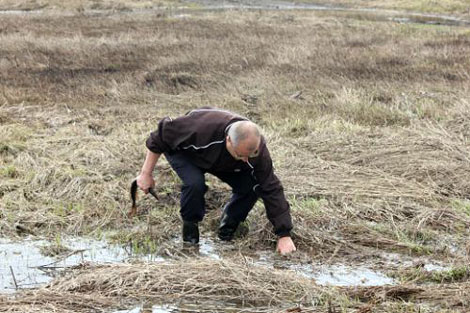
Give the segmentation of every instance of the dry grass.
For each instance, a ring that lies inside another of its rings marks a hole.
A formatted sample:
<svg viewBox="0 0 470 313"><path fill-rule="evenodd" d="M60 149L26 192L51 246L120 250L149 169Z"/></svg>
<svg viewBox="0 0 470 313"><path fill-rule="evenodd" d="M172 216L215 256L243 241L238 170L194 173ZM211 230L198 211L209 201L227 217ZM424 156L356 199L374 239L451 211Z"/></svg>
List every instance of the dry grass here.
<svg viewBox="0 0 470 313"><path fill-rule="evenodd" d="M69 0L65 2L58 0L0 0L0 10L23 10L27 11L34 10L63 10L81 12L85 10L108 10L123 11L139 9L144 9L167 8L168 6L181 5L180 1L174 0L147 0L143 1L123 0L112 1L108 0L93 1L91 0Z"/></svg>
<svg viewBox="0 0 470 313"><path fill-rule="evenodd" d="M2 312L108 312L113 309L162 304L171 304L186 312L274 312L332 312L341 310L349 312L464 312L469 303L466 297L469 288L468 283L453 283L441 285L438 291L432 286L403 285L399 286L338 288L319 287L310 280L284 270L269 270L251 263L244 258L231 261L218 261L203 259L184 260L170 263L150 264L139 263L123 265L91 266L80 266L64 277L56 280L48 286L34 291L24 291L16 297L0 296L0 307L5 308ZM437 311L432 310L426 306L412 306L417 301L425 301L432 304Z"/></svg>
<svg viewBox="0 0 470 313"><path fill-rule="evenodd" d="M194 18L180 19L169 16L137 15L101 16L73 16L49 15L47 23L42 16L4 17L2 36L2 110L2 200L5 216L13 221L52 232L59 228L74 233L125 225L124 212L128 211L127 184L139 169L144 149L142 143L159 117L169 114L175 116L193 107L207 104L232 109L247 115L262 125L271 143L275 162L289 196L300 199L325 198L341 221L353 216L379 222L394 215L400 222L454 229L452 220L459 219L467 226L468 217L450 209L454 199L465 198L468 191L466 177L468 172L466 120L468 113L467 92L469 47L464 29L390 24L337 18L326 14L247 13L242 15L227 13L195 14ZM160 191L168 196L161 205L171 210L177 207L177 195L172 194L177 181L163 164ZM303 91L299 97L289 98L298 91Z"/></svg>
<svg viewBox="0 0 470 313"><path fill-rule="evenodd" d="M143 1L133 0L120 0L116 1L104 0L95 1L89 0L69 0L65 2L57 0L0 0L0 10L62 10L82 12L86 10L106 10L123 11L175 7L202 7L203 3L199 1L161 0L147 0ZM470 15L470 7L467 1L463 0L450 0L440 1L418 0L413 1L395 0L391 1L379 0L363 1L353 0L311 0L291 1L287 0L282 3L300 3L330 6L336 8L368 9L409 11L418 13L451 14L463 16L468 18ZM269 5L269 1L259 0L251 2L255 5ZM217 1L213 1L213 5L217 5Z"/></svg>
<svg viewBox="0 0 470 313"><path fill-rule="evenodd" d="M198 303L206 309L213 306L222 312L226 308L233 311L244 306L250 312L249 307L274 312L287 305L321 305L326 294L307 279L300 277L293 279L295 273L283 271L273 271L245 262L219 261L194 259L170 263L114 265L97 267L82 267L66 277L58 280L37 292L27 293L17 300L13 299L0 298L0 307L9 307L11 312L17 312L23 309L29 310L28 304L34 301L37 312L43 312L53 307L66 311L85 312L91 308L98 312L103 312L108 307L128 307L135 303L144 301L148 303L179 303L184 308L185 304ZM63 303L65 298L70 299L67 304Z"/></svg>
<svg viewBox="0 0 470 313"><path fill-rule="evenodd" d="M107 235L137 247L152 243L157 247L180 232L178 209L178 180L165 161L159 164L156 175L161 201L156 206L153 199L143 198L138 203L143 210L158 207L130 221L125 217L130 204L127 187L140 168L145 151L144 140L164 115L177 116L194 107L208 105L234 110L260 123L268 140L278 174L282 180L291 205L296 228L293 235L298 246L309 258L350 260L376 249L431 256L438 259L451 258L457 265L468 261L467 239L470 220L468 177L470 173L468 153L470 121L469 91L470 45L468 28L390 23L357 14L301 12L195 12L189 17L179 17L170 12L160 14L54 13L18 16L2 15L0 23L0 233L4 236L21 236L19 229L54 237L57 233ZM65 305L50 289L32 293L16 300L2 300L1 308L11 307L11 311L34 311L41 292L48 296L36 311L48 311L47 300L65 313L76 304L76 311L108 307L113 280L104 269L90 282L108 288L89 305L80 294ZM250 215L250 235L237 241L241 251L247 247L271 247L275 239L260 207ZM136 299L144 285L134 285L135 279L148 272L139 267L123 266L120 271L129 277L123 290ZM230 195L227 188L211 178L207 204L212 209L221 207ZM256 302L258 294L242 281L236 281L240 289L231 289L231 280L223 289L231 300L242 295ZM202 228L203 237L215 230L220 212L211 210ZM163 289L175 283L166 275L161 288L148 281L154 291L151 297L166 295ZM281 302L291 296L269 289L261 296ZM396 312L398 303L384 303L379 310ZM203 264L193 264L198 271L206 269ZM251 273L255 280L267 273ZM228 270L222 261L215 269ZM445 295L453 298L459 292L454 290ZM343 306L356 310L355 303ZM451 244L457 249L448 251Z"/></svg>

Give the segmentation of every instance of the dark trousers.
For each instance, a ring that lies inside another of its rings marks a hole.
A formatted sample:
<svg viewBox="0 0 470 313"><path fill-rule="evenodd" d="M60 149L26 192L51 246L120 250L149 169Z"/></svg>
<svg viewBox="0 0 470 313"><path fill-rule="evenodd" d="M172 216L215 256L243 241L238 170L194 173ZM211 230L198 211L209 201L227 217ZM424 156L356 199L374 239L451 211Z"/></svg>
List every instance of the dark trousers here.
<svg viewBox="0 0 470 313"><path fill-rule="evenodd" d="M183 220L188 221L197 222L202 221L205 214L205 201L204 196L207 190L205 182L205 175L206 171L192 164L189 158L180 153L165 153L165 157L183 182L181 190L181 205L180 212ZM222 173L218 172L209 172L214 175L232 187L232 196L229 202L224 209L225 213L234 220L240 222L245 220L249 212L253 207L259 196L252 190L256 183L250 172L227 172Z"/></svg>

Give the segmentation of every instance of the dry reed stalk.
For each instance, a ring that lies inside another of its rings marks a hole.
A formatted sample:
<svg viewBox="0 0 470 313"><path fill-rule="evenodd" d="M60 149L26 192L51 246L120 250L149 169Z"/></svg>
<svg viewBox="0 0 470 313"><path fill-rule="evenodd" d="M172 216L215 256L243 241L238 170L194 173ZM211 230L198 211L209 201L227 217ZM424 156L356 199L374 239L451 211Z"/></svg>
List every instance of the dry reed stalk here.
<svg viewBox="0 0 470 313"><path fill-rule="evenodd" d="M47 290L41 289L40 290L28 291L23 291L14 296L0 296L0 312L17 313L23 312L34 313L59 312L69 313L78 312L76 313L97 312L109 312L109 308L115 307L119 300L106 298L98 295L85 295L62 292L51 292Z"/></svg>
<svg viewBox="0 0 470 313"><path fill-rule="evenodd" d="M470 289L470 285L467 281L462 283L440 284L439 287L432 285L412 285L392 286L370 287L356 287L340 288L351 297L357 298L364 302L370 302L375 303L393 300L407 301L412 303L417 302L422 302L436 306L437 311L447 308L459 312L467 312L470 306L470 299L468 296Z"/></svg>
<svg viewBox="0 0 470 313"><path fill-rule="evenodd" d="M279 305L286 301L305 304L310 304L316 301L321 294L319 288L308 279L299 277L292 272L280 271L275 271L246 263L238 263L231 261L218 261L207 259L188 259L170 263L115 265L81 269L71 277L57 280L48 287L49 291L66 292L78 292L84 294L97 294L108 297L120 297L132 299L140 299L144 298L169 302L185 299L196 301L210 300L231 303L239 303L263 305Z"/></svg>

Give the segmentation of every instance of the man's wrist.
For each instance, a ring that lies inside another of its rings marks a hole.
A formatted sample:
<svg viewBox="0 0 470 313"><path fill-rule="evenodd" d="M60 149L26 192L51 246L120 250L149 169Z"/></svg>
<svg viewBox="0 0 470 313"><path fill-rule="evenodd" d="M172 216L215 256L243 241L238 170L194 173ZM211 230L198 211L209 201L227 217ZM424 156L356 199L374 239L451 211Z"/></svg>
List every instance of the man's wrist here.
<svg viewBox="0 0 470 313"><path fill-rule="evenodd" d="M290 232L291 231L287 231L285 232L281 232L277 234L278 238L279 239L285 237L291 237Z"/></svg>

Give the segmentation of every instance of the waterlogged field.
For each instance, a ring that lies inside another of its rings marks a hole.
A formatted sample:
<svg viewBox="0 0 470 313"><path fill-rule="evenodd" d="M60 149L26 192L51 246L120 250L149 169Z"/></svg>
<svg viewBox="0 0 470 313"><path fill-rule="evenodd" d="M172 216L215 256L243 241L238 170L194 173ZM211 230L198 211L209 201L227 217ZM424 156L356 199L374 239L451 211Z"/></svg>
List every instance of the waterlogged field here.
<svg viewBox="0 0 470 313"><path fill-rule="evenodd" d="M88 2L72 0L66 9L60 1L0 1L2 11L0 22L0 312L421 312L469 312L470 306L469 228L470 224L470 101L470 29L460 2L457 9L428 6L420 11L447 16L420 16L396 12L316 9L309 3L256 2L254 11L243 1L230 2L244 9L224 9L209 1ZM219 243L215 235L221 208L231 195L229 187L208 176L207 215L201 226L202 244L197 248L183 248L180 240L179 180L164 160L155 171L159 200L143 196L139 197L139 216L129 219L129 187L145 159L145 140L163 116L175 117L201 105L233 110L250 118L261 126L291 207L295 228L292 235L299 251L285 258L274 253L276 241L260 201L232 244ZM377 2L362 2L360 7L352 0L346 4L355 8L379 6ZM404 10L404 2L386 2Z"/></svg>

